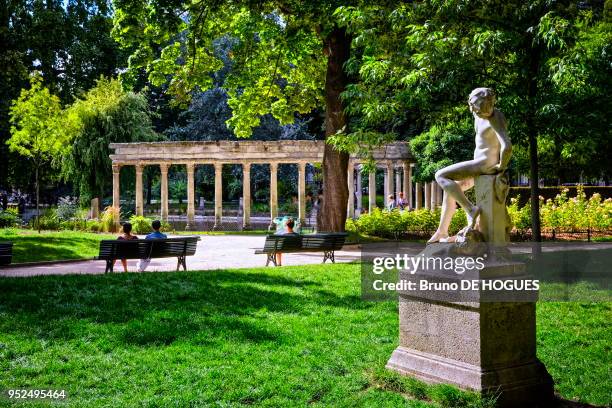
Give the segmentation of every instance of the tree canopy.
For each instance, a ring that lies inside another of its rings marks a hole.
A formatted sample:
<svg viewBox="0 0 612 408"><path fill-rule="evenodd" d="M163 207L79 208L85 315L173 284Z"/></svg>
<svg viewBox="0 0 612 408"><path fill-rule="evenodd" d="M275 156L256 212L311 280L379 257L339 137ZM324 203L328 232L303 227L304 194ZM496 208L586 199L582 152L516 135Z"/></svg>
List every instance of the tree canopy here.
<svg viewBox="0 0 612 408"><path fill-rule="evenodd" d="M83 97L78 99L66 110L72 132L70 148L64 158L63 171L64 177L72 182L83 198L102 196L112 180L111 165L109 158L109 143L148 141L156 140L157 136L152 129L149 107L146 98L141 94L125 91L118 80L101 78L96 82L96 86L89 90Z"/></svg>

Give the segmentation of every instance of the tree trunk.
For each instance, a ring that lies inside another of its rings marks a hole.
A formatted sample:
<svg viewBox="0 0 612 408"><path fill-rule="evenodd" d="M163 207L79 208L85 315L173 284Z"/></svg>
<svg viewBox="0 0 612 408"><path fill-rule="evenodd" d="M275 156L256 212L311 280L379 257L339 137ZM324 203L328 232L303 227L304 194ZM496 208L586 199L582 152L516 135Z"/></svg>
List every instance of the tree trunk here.
<svg viewBox="0 0 612 408"><path fill-rule="evenodd" d="M317 226L319 231L339 232L344 231L347 214L348 193L347 174L349 157L348 153L338 151L332 145L325 143L322 167L323 173L323 198L317 217ZM330 136L335 134L347 126L347 121L340 95L345 89L349 79L344 71L344 64L350 56L351 39L344 29L336 27L331 32L326 39L326 51L328 55L325 90L326 113L325 126L325 133L326 139Z"/></svg>
<svg viewBox="0 0 612 408"><path fill-rule="evenodd" d="M36 165L35 173L35 177L36 199L36 220L37 228L39 233L41 232L40 221L40 211L39 204L40 200L39 187L39 165Z"/></svg>
<svg viewBox="0 0 612 408"><path fill-rule="evenodd" d="M528 88L528 103L529 108L526 121L529 142L531 201L532 241L537 242L541 242L541 231L539 201L539 183L538 146L537 142L538 128L535 117L537 111L535 99L537 95L537 80L539 68L540 52L538 48L532 48L530 54Z"/></svg>

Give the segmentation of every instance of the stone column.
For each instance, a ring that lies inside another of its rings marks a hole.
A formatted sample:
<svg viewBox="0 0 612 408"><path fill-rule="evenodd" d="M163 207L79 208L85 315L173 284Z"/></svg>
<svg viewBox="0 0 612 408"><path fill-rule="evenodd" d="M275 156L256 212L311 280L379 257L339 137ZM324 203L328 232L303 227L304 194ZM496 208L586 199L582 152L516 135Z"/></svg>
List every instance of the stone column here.
<svg viewBox="0 0 612 408"><path fill-rule="evenodd" d="M396 171L395 176L395 198L398 199L399 197L399 193L402 192L403 185L402 184L402 172L398 171Z"/></svg>
<svg viewBox="0 0 612 408"><path fill-rule="evenodd" d="M415 183L415 203L414 208L417 209L421 209L422 207L422 187L421 183Z"/></svg>
<svg viewBox="0 0 612 408"><path fill-rule="evenodd" d="M430 184L430 190L431 188L430 194L430 198L431 202L430 207L432 210L436 208L437 207L436 196L436 192L437 182L433 181Z"/></svg>
<svg viewBox="0 0 612 408"><path fill-rule="evenodd" d="M394 179L393 181L394 169L392 162L388 162L386 168L386 194L384 198L384 203L386 208L387 200L388 196L393 194L394 192Z"/></svg>
<svg viewBox="0 0 612 408"><path fill-rule="evenodd" d="M412 183L411 179L412 171L410 162L406 161L403 165L403 188L404 196L407 202L407 207L412 210L413 207Z"/></svg>
<svg viewBox="0 0 612 408"><path fill-rule="evenodd" d="M431 209L431 183L424 183L424 208L427 209Z"/></svg>
<svg viewBox="0 0 612 408"><path fill-rule="evenodd" d="M136 178L135 187L135 211L137 216L143 216L143 165L137 164L135 167Z"/></svg>
<svg viewBox="0 0 612 408"><path fill-rule="evenodd" d="M186 230L191 230L195 228L195 186L194 177L195 163L189 163L186 165L187 173L187 219Z"/></svg>
<svg viewBox="0 0 612 408"><path fill-rule="evenodd" d="M215 173L215 183L214 190L215 194L214 213L215 219L213 229L217 230L222 227L222 194L223 190L222 179L222 175L223 163L214 163Z"/></svg>
<svg viewBox="0 0 612 408"><path fill-rule="evenodd" d="M362 176L361 167L360 164L357 168L356 195L357 203L356 207L357 211L357 215L361 215L362 211Z"/></svg>
<svg viewBox="0 0 612 408"><path fill-rule="evenodd" d="M298 216L301 226L304 226L306 221L306 162L299 162L298 165Z"/></svg>
<svg viewBox="0 0 612 408"><path fill-rule="evenodd" d="M243 229L246 230L250 229L251 198L251 188L250 171L251 163L243 163L243 225Z"/></svg>
<svg viewBox="0 0 612 408"><path fill-rule="evenodd" d="M441 206L442 204L443 195L443 191L441 187L436 183L436 204L437 206Z"/></svg>
<svg viewBox="0 0 612 408"><path fill-rule="evenodd" d="M347 217L352 219L355 218L355 198L354 167L354 163L349 161L347 176L348 192L347 213Z"/></svg>
<svg viewBox="0 0 612 408"><path fill-rule="evenodd" d="M118 230L119 227L121 206L120 201L120 173L121 165L117 164L112 164L113 182L113 206L116 210L114 214L114 218L115 230Z"/></svg>
<svg viewBox="0 0 612 408"><path fill-rule="evenodd" d="M370 214L376 206L376 174L375 170L369 173L369 203L368 210Z"/></svg>
<svg viewBox="0 0 612 408"><path fill-rule="evenodd" d="M270 164L270 212L271 220L270 224L271 228L275 228L274 220L278 215L278 206L277 185L277 181L278 163L274 162Z"/></svg>
<svg viewBox="0 0 612 408"><path fill-rule="evenodd" d="M161 217L162 221L167 221L169 213L168 202L168 175L169 163L161 163L160 166L161 180L160 187L161 213Z"/></svg>

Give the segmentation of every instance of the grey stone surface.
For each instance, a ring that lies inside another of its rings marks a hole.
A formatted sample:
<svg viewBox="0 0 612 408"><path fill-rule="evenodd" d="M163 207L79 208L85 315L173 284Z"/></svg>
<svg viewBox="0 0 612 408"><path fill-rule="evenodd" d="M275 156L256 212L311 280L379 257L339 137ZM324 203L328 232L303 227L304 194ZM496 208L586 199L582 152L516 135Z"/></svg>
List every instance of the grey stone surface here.
<svg viewBox="0 0 612 408"><path fill-rule="evenodd" d="M487 302L473 301L467 302L445 301L435 297L432 293L405 292L400 294L399 314L400 326L399 347L395 350L387 364L388 368L433 383L446 383L488 394L498 395L498 407L523 407L535 406L553 397L552 379L536 356L536 337L535 302ZM524 265L520 263L491 262L476 274L478 278L521 277L524 273ZM433 280L448 271L424 271L416 273L421 277Z"/></svg>

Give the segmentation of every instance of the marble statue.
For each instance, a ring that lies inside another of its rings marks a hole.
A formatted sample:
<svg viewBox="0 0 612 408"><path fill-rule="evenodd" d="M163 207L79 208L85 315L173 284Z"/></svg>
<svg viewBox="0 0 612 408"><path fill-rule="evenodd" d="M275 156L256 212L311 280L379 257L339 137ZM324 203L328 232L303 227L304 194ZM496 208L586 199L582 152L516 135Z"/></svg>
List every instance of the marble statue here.
<svg viewBox="0 0 612 408"><path fill-rule="evenodd" d="M504 196L507 191L507 178L504 174L511 156L511 144L507 134L506 120L503 114L494 107L496 101L494 91L488 88L476 88L469 94L468 105L474 117L475 135L475 147L473 160L456 163L439 170L435 176L437 182L444 191L441 216L438 229L427 243L450 241L448 231L457 203L458 203L466 213L468 224L464 232L474 228L481 210L479 206L471 202L463 193L474 186L474 178L483 175L497 175L494 194L499 197Z"/></svg>

